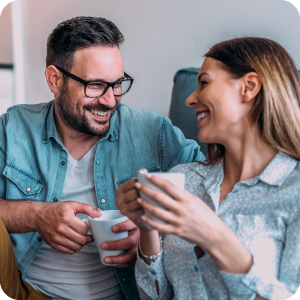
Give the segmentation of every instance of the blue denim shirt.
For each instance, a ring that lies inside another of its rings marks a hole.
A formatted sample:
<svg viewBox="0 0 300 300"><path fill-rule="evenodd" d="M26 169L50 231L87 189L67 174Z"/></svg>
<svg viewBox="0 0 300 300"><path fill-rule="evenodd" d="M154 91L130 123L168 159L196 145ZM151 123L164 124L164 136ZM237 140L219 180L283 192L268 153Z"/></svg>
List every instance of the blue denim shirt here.
<svg viewBox="0 0 300 300"><path fill-rule="evenodd" d="M185 139L181 131L177 128L172 126L170 120L157 113L144 110L133 109L120 103L111 119L110 128L108 132L98 143L95 159L94 176L95 187L98 206L101 210L110 210L117 209L115 201L115 190L126 181L136 176L137 171L141 168L145 168L149 171L166 171L178 164L197 160L201 161L205 158L194 141ZM0 197L7 199L40 201L51 203L56 199L61 200L68 160L66 151L58 136L54 121L54 100L48 103L32 105L20 105L12 107L0 118ZM38 231L18 234L10 234L18 265L24 281L26 277L26 270L43 244ZM115 270L127 299L139 299L134 277L133 267ZM101 199L106 199L105 203L101 203Z"/></svg>

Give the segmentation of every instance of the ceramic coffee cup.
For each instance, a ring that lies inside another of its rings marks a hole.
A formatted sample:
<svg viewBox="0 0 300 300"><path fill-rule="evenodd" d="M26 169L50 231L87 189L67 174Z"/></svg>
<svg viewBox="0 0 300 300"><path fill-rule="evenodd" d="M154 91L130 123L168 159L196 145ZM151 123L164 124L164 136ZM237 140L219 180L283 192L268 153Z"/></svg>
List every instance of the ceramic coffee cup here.
<svg viewBox="0 0 300 300"><path fill-rule="evenodd" d="M155 175L170 182L171 183L180 190L182 191L184 190L185 180L185 174L181 173L169 173L155 172L150 174ZM155 185L149 182L147 178L146 177L147 174L137 174L138 183L139 182L146 185L151 188L155 189L161 192L166 194L166 193ZM150 203L157 206L161 208L165 208L156 202L146 196L142 193L140 193L141 197L143 198ZM145 214L150 217L155 221L161 223L165 223L165 222L157 218L149 213L149 212L145 211Z"/></svg>
<svg viewBox="0 0 300 300"><path fill-rule="evenodd" d="M129 219L126 216L122 215L119 210L110 210L106 211L101 211L101 216L97 218L88 217L87 219L81 219L89 226L89 230L87 234L92 235L95 242L97 246L100 256L101 263L108 266L113 266L116 264L106 264L103 259L108 256L116 256L121 254L125 252L124 250L103 250L101 247L101 243L109 241L114 241L122 239L128 237L128 231L117 233L112 232L112 227L117 224L121 223Z"/></svg>

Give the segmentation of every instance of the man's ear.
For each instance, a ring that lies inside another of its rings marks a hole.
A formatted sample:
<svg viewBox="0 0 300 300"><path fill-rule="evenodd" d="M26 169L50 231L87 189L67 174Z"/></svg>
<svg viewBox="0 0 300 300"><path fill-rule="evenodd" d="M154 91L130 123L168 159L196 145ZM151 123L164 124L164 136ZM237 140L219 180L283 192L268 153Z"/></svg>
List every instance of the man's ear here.
<svg viewBox="0 0 300 300"><path fill-rule="evenodd" d="M58 70L55 66L51 65L50 65L46 68L45 72L45 76L49 87L52 93L55 93L53 94L60 92L61 88L63 84L63 77L62 73L58 71Z"/></svg>
<svg viewBox="0 0 300 300"><path fill-rule="evenodd" d="M243 101L244 103L249 102L254 99L260 91L262 86L260 77L258 75L256 72L248 72L243 78L243 88L242 92L243 96Z"/></svg>

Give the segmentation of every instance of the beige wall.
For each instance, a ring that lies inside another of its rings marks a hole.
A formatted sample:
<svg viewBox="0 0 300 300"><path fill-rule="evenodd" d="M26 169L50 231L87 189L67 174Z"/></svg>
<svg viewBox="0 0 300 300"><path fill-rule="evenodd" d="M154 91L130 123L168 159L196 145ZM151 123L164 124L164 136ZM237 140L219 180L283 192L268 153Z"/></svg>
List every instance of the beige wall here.
<svg viewBox="0 0 300 300"><path fill-rule="evenodd" d="M300 67L300 22L299 13L293 5L283 0L153 0L149 1L131 0L23 0L24 24L24 56L27 102L32 103L45 102L52 99L44 78L46 48L45 46L47 37L56 24L68 18L79 15L102 16L111 20L117 24L125 36L125 43L121 48L126 72L133 76L135 80L131 92L123 98L123 102L137 108L147 108L168 115L172 86L172 78L177 70L184 67L200 66L202 62L202 56L214 43L237 36L252 35L270 38L279 42L288 50Z"/></svg>
<svg viewBox="0 0 300 300"><path fill-rule="evenodd" d="M1 13L0 20L0 64L12 64L13 60L12 55L12 36L11 15L11 6L10 4L5 7Z"/></svg>

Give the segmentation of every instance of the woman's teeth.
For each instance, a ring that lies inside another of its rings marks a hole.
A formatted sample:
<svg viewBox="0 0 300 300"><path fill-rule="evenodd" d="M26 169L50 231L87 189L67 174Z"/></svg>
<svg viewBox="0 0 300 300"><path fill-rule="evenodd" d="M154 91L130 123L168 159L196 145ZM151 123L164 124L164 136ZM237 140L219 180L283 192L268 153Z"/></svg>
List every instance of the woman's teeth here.
<svg viewBox="0 0 300 300"><path fill-rule="evenodd" d="M198 116L198 121L203 118L207 116L208 116L209 113L207 112L202 112L204 113L200 113Z"/></svg>
<svg viewBox="0 0 300 300"><path fill-rule="evenodd" d="M108 111L104 112L95 110L91 110L92 113L99 116L106 116L108 113Z"/></svg>

